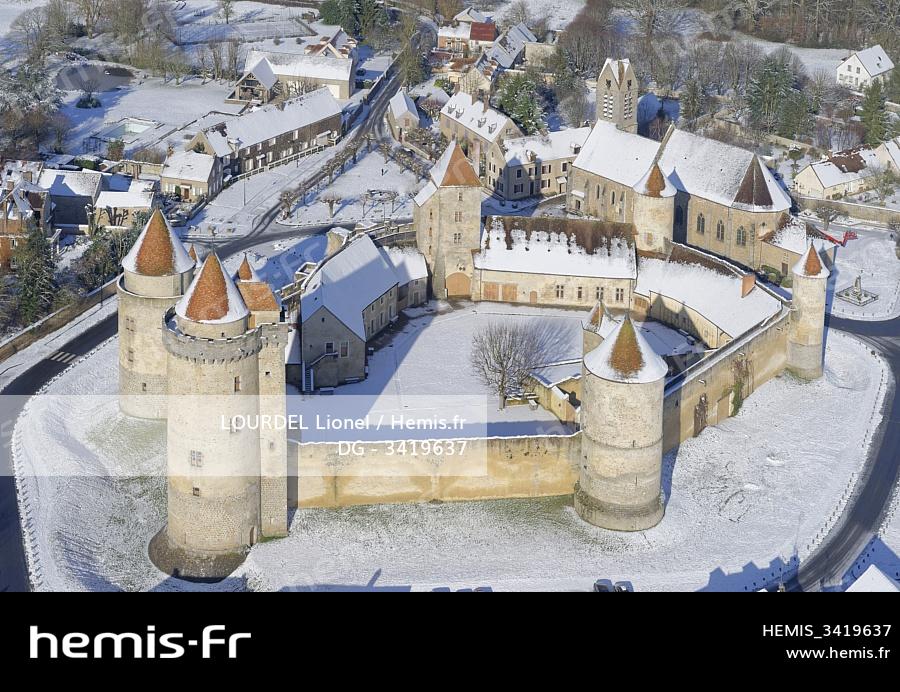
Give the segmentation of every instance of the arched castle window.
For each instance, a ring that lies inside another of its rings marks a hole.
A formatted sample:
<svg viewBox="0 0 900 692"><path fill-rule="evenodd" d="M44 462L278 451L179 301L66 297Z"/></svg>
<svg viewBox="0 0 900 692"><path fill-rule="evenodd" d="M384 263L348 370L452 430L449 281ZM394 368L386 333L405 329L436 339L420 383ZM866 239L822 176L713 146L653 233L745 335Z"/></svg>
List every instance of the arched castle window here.
<svg viewBox="0 0 900 692"><path fill-rule="evenodd" d="M611 204L614 205L615 205L616 201L616 193L614 189L611 193Z"/></svg>
<svg viewBox="0 0 900 692"><path fill-rule="evenodd" d="M702 213L697 215L696 229L697 233L701 235L705 234L705 218Z"/></svg>
<svg viewBox="0 0 900 692"><path fill-rule="evenodd" d="M738 245L745 246L746 244L746 232L743 226L742 226L737 229L736 234L736 242Z"/></svg>
<svg viewBox="0 0 900 692"><path fill-rule="evenodd" d="M723 221L719 220L717 224L716 233L716 239L720 241L724 241L725 237L725 229Z"/></svg>

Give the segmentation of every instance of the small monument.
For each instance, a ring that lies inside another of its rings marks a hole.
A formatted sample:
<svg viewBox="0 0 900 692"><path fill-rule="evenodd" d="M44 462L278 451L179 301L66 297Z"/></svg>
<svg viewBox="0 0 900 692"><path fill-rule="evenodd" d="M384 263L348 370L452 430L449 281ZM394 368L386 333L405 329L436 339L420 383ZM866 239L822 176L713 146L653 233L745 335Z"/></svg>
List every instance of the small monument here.
<svg viewBox="0 0 900 692"><path fill-rule="evenodd" d="M862 288L861 279L858 275L853 285L842 290L837 293L837 297L856 306L861 307L870 304L878 299L878 295L866 290Z"/></svg>

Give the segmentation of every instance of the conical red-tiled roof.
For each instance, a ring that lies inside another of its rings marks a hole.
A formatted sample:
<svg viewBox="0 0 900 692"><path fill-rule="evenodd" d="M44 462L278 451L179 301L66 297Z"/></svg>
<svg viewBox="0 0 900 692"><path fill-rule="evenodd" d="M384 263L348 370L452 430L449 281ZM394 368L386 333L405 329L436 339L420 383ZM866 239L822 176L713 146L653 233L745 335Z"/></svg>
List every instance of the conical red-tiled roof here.
<svg viewBox="0 0 900 692"><path fill-rule="evenodd" d="M466 157L459 146L453 141L449 146L450 150L449 155L449 160L445 162L440 162L445 164L442 173L441 179L437 181L438 186L442 187L451 186L480 187L481 183L472 165Z"/></svg>
<svg viewBox="0 0 900 692"><path fill-rule="evenodd" d="M199 260L194 244L191 244L188 251L188 255L196 262L200 261Z"/></svg>
<svg viewBox="0 0 900 692"><path fill-rule="evenodd" d="M810 245L810 251L808 252L804 267L806 274L810 276L818 276L822 270L822 264L817 252Z"/></svg>
<svg viewBox="0 0 900 692"><path fill-rule="evenodd" d="M184 314L190 319L196 321L202 321L219 320L229 313L229 299L225 274L218 257L212 252L204 263L199 276L195 280L192 293Z"/></svg>
<svg viewBox="0 0 900 692"><path fill-rule="evenodd" d="M610 353L609 363L621 376L628 377L638 372L643 367L644 362L631 319L626 318L617 336Z"/></svg>
<svg viewBox="0 0 900 692"><path fill-rule="evenodd" d="M136 268L140 274L151 276L161 276L174 273L174 249L169 230L160 209L155 209L145 227L146 231L136 256Z"/></svg>
<svg viewBox="0 0 900 692"><path fill-rule="evenodd" d="M249 262L247 254L245 253L237 272L237 278L241 281L252 281L256 280L255 273Z"/></svg>
<svg viewBox="0 0 900 692"><path fill-rule="evenodd" d="M654 163L651 169L650 174L647 180L646 187L647 194L652 197L660 197L662 192L666 187L666 182L664 176L657 163Z"/></svg>

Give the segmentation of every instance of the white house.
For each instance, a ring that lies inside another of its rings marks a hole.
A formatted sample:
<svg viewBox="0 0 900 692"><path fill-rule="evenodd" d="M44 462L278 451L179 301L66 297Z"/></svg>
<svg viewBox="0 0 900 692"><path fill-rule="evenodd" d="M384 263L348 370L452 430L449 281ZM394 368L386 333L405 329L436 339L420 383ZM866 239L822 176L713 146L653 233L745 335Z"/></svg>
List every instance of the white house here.
<svg viewBox="0 0 900 692"><path fill-rule="evenodd" d="M864 50L853 53L838 65L836 77L838 83L851 89L857 91L869 86L876 80L883 83L890 79L890 74L894 65L881 46L876 44Z"/></svg>
<svg viewBox="0 0 900 692"><path fill-rule="evenodd" d="M872 186L872 177L883 170L891 170L900 176L900 138L882 144L875 148L859 147L835 153L820 161L809 164L794 177L793 187L796 194L822 199L836 199L867 190Z"/></svg>

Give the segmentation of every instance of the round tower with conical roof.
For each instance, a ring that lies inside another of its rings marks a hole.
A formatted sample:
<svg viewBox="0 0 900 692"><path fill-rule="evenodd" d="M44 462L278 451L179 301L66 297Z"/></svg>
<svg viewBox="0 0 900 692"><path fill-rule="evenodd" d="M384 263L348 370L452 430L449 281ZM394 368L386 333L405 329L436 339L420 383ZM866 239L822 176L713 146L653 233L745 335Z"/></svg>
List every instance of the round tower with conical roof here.
<svg viewBox="0 0 900 692"><path fill-rule="evenodd" d="M122 261L123 273L117 285L118 303L119 375L120 406L123 413L140 418L161 419L166 418L167 356L160 333L163 316L184 294L193 278L195 263L174 233L162 213L157 209L153 213L132 248Z"/></svg>
<svg viewBox="0 0 900 692"><path fill-rule="evenodd" d="M634 187L633 222L635 229L635 243L638 250L650 252L662 253L666 252L667 243L671 243L673 236L676 188L655 161L648 171Z"/></svg>
<svg viewBox="0 0 900 692"><path fill-rule="evenodd" d="M817 379L823 375L823 366L826 296L828 279L830 274L814 246L810 244L799 261L792 267L792 311L788 336L787 369L800 377L806 379Z"/></svg>
<svg viewBox="0 0 900 692"><path fill-rule="evenodd" d="M260 352L267 347L267 332L249 327L251 314L238 289L214 252L207 256L184 296L166 315L161 331L168 358L169 395L167 432L168 498L167 524L151 543L151 558L159 568L171 574L195 578L217 578L229 574L243 559L248 548L259 539L261 528L261 443L259 426L252 423L260 421ZM283 370L273 375L283 380Z"/></svg>
<svg viewBox="0 0 900 692"><path fill-rule="evenodd" d="M597 348L585 355L583 362L581 417L581 452L579 478L575 488L575 507L581 518L594 525L614 530L635 531L649 528L661 521L664 511L661 492L664 383L668 368L662 358L652 349L627 316Z"/></svg>

